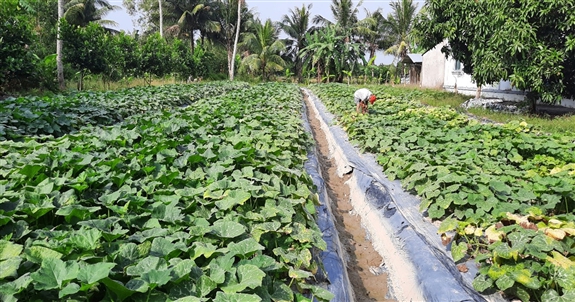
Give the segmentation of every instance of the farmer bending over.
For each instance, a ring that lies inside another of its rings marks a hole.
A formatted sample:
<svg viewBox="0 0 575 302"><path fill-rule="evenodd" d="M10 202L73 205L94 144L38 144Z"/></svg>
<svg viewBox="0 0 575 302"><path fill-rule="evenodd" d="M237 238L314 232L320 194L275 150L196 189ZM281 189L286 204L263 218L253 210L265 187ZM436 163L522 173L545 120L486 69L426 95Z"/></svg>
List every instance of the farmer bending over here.
<svg viewBox="0 0 575 302"><path fill-rule="evenodd" d="M376 96L369 90L365 88L361 88L361 89L356 90L354 94L354 100L356 105L356 109L357 113L361 113L366 114L368 109L368 101L372 104L376 101Z"/></svg>

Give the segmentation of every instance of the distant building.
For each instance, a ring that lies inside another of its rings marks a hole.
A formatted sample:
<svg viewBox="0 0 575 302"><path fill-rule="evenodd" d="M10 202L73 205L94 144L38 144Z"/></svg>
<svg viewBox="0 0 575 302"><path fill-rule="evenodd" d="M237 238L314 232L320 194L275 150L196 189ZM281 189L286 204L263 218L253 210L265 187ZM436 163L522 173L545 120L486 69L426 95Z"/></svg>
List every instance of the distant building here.
<svg viewBox="0 0 575 302"><path fill-rule="evenodd" d="M403 74L409 78L409 84L418 84L421 82L422 60L422 54L407 54L402 58L400 62L405 64L403 65L408 69Z"/></svg>
<svg viewBox="0 0 575 302"><path fill-rule="evenodd" d="M437 88L472 96L476 96L477 86L470 75L463 72L463 64L460 62L450 57L447 59L440 49L447 43L444 41L433 48L427 51L422 55L421 72L421 87L432 88ZM483 85L481 88L481 98L497 98L509 101L520 101L524 100L526 93L512 86L511 82L503 80L489 85ZM561 102L561 106L575 108L575 101L566 99Z"/></svg>

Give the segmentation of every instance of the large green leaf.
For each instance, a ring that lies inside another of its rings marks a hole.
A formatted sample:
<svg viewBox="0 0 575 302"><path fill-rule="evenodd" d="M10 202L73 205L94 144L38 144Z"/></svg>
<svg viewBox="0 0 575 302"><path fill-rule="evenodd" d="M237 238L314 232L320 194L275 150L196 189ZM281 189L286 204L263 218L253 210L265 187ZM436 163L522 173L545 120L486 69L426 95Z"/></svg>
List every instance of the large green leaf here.
<svg viewBox="0 0 575 302"><path fill-rule="evenodd" d="M260 244L254 239L250 237L250 238L245 239L237 243L233 242L228 245L228 252L234 255L247 256L257 251L266 249L265 248L265 247Z"/></svg>
<svg viewBox="0 0 575 302"><path fill-rule="evenodd" d="M217 220L212 226L211 229L217 236L225 238L233 238L241 235L245 233L246 229L242 224L232 221Z"/></svg>
<svg viewBox="0 0 575 302"><path fill-rule="evenodd" d="M0 260L0 280L2 280L7 277L16 277L17 275L17 271L19 267L22 260L20 257L15 257L4 260Z"/></svg>
<svg viewBox="0 0 575 302"><path fill-rule="evenodd" d="M234 293L217 292L216 297L213 302L258 302L262 301L260 297L254 294Z"/></svg>
<svg viewBox="0 0 575 302"><path fill-rule="evenodd" d="M0 260L3 260L19 256L22 251L23 247L21 245L12 243L12 242L5 240L0 240Z"/></svg>
<svg viewBox="0 0 575 302"><path fill-rule="evenodd" d="M219 200L218 199L215 203L217 207L223 210L226 210L231 208L237 205L243 205L246 201L250 199L251 195L249 192L238 190L234 190L228 192L223 199Z"/></svg>
<svg viewBox="0 0 575 302"><path fill-rule="evenodd" d="M39 270L31 274L31 277L34 281L34 288L38 290L58 289L62 289L64 282L70 280L74 279L78 276L79 270L79 266L77 262L73 261L64 262L57 258L48 258L43 260Z"/></svg>
<svg viewBox="0 0 575 302"><path fill-rule="evenodd" d="M153 256L148 256L138 262L135 266L131 266L126 269L126 274L130 276L140 276L144 274L153 270L167 270L168 266L166 261L162 258L157 257Z"/></svg>
<svg viewBox="0 0 575 302"><path fill-rule="evenodd" d="M100 262L101 263L89 264L81 264L79 272L77 277L82 283L87 284L92 284L97 282L107 277L116 264L112 263L108 263Z"/></svg>

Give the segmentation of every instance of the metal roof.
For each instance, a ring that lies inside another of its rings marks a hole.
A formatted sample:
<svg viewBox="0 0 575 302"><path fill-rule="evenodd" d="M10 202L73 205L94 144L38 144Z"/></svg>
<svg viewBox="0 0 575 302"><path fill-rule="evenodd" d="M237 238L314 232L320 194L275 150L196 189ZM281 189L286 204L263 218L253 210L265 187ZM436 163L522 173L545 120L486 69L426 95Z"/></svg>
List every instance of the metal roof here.
<svg viewBox="0 0 575 302"><path fill-rule="evenodd" d="M407 56L402 59L402 62L407 63L422 63L422 54L407 54Z"/></svg>

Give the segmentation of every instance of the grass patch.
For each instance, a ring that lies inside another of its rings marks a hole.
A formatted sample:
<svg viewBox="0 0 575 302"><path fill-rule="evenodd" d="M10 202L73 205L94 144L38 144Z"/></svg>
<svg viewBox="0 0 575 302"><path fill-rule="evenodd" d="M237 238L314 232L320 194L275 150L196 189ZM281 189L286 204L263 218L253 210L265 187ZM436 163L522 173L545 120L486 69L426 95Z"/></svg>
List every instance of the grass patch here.
<svg viewBox="0 0 575 302"><path fill-rule="evenodd" d="M575 133L575 115L569 115L554 117L532 115L530 114L517 114L498 112L481 108L471 108L466 111L479 117L488 119L495 122L506 123L515 120L523 121L540 129L543 131L551 133Z"/></svg>
<svg viewBox="0 0 575 302"><path fill-rule="evenodd" d="M462 113L469 113L480 119L485 119L500 123L507 123L514 120L523 121L538 128L543 131L550 133L575 133L575 115L569 115L554 117L529 114L517 114L498 112L481 108L471 108L467 110L463 109L460 105L471 98L470 96L458 94L437 89L421 88L415 85L385 85L384 91L389 94L396 97L404 97L416 100L426 105L437 107L447 106L453 108ZM381 86L371 85L367 87L371 89L381 88Z"/></svg>

